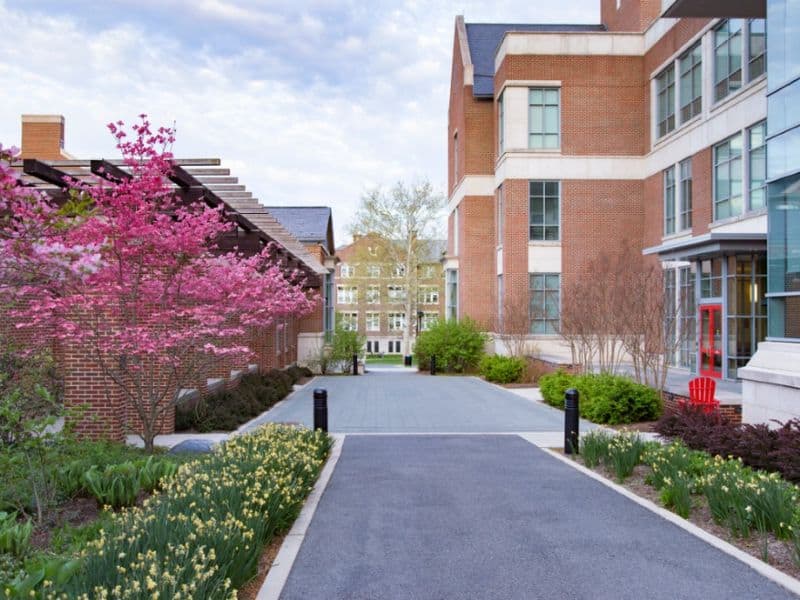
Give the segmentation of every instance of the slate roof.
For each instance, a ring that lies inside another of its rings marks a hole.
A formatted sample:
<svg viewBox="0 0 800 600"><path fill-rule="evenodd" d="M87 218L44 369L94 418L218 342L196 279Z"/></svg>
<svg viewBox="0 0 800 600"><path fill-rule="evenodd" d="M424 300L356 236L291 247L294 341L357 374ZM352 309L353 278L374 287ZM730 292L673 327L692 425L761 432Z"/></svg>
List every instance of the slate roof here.
<svg viewBox="0 0 800 600"><path fill-rule="evenodd" d="M323 206L293 206L289 207L267 206L266 209L298 240L305 243L320 243L328 246L332 215L331 208Z"/></svg>
<svg viewBox="0 0 800 600"><path fill-rule="evenodd" d="M495 54L506 32L539 32L543 33L552 32L558 33L569 32L598 32L607 31L604 25L579 24L498 24L466 23L468 45L472 63L474 68L473 75L474 80L473 93L474 97L493 97L494 67Z"/></svg>

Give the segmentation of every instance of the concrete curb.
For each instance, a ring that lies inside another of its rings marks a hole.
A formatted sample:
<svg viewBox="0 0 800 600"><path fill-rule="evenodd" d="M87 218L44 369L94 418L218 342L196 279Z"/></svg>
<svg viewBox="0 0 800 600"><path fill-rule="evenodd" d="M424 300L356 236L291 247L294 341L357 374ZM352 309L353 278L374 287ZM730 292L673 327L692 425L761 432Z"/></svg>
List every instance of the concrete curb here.
<svg viewBox="0 0 800 600"><path fill-rule="evenodd" d="M286 583L307 531L321 498L327 486L341 454L342 447L346 436L342 434L330 434L334 441L327 461L293 526L285 538L256 597L257 600L278 600Z"/></svg>
<svg viewBox="0 0 800 600"><path fill-rule="evenodd" d="M640 497L626 488L611 481L591 470L562 455L547 448L541 448L548 454L601 483L627 498L725 553L737 559L763 576L786 589L795 595L800 596L800 581L782 572L719 538L668 510L659 506L647 499Z"/></svg>

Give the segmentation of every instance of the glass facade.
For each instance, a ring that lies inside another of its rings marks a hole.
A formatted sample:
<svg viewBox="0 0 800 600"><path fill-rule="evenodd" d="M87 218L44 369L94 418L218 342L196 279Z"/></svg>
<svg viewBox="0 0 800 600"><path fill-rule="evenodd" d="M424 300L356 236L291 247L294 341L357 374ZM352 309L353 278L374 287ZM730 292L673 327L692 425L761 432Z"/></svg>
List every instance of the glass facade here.
<svg viewBox="0 0 800 600"><path fill-rule="evenodd" d="M560 273L533 273L529 275L530 283L530 306L531 334L557 334L560 323Z"/></svg>
<svg viewBox="0 0 800 600"><path fill-rule="evenodd" d="M770 184L768 253L769 259L768 271L769 279L768 287L769 297L769 336L773 338L788 338L800 340L800 173Z"/></svg>
<svg viewBox="0 0 800 600"><path fill-rule="evenodd" d="M558 241L560 237L560 183L556 181L530 181L529 186L529 241Z"/></svg>
<svg viewBox="0 0 800 600"><path fill-rule="evenodd" d="M529 93L529 147L533 149L549 149L554 150L560 148L560 88L530 88Z"/></svg>
<svg viewBox="0 0 800 600"><path fill-rule="evenodd" d="M728 378L734 379L738 368L745 366L755 352L758 342L766 338L767 310L765 295L766 283L766 257L762 254L757 255L740 255L725 257L728 263L726 280L727 286L727 344Z"/></svg>

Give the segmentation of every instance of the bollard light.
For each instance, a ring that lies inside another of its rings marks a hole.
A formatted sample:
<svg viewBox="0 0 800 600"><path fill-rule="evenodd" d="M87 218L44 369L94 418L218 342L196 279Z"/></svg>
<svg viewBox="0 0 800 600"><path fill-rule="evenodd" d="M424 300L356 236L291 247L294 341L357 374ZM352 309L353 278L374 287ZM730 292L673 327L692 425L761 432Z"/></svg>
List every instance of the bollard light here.
<svg viewBox="0 0 800 600"><path fill-rule="evenodd" d="M432 355L430 359L430 375L436 375L436 359L435 355Z"/></svg>
<svg viewBox="0 0 800 600"><path fill-rule="evenodd" d="M324 432L328 432L327 390L322 388L316 388L313 392L314 412L313 416L314 424L313 426L314 430L320 429Z"/></svg>
<svg viewBox="0 0 800 600"><path fill-rule="evenodd" d="M565 410L564 439L564 450L565 454L579 453L579 393L575 388L571 388L565 391L565 401L564 406Z"/></svg>

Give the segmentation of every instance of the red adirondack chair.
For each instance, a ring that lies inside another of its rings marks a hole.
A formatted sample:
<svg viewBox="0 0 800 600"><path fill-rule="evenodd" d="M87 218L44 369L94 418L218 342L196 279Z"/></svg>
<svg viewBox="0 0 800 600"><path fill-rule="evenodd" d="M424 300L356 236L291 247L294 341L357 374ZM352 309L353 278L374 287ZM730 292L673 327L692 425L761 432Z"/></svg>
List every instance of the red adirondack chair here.
<svg viewBox="0 0 800 600"><path fill-rule="evenodd" d="M689 381L689 387L690 405L703 407L704 412L710 413L719 408L719 402L715 398L715 392L716 382L713 378L707 377L699 377Z"/></svg>

